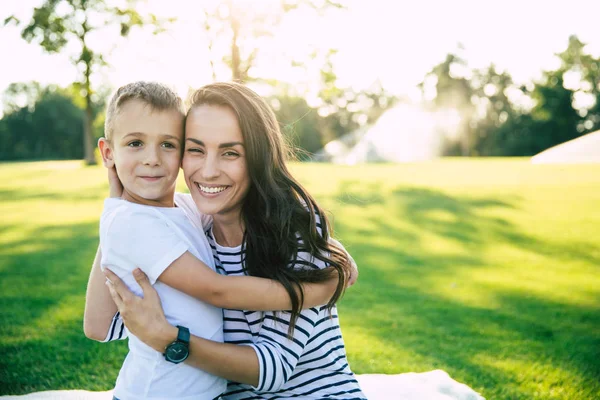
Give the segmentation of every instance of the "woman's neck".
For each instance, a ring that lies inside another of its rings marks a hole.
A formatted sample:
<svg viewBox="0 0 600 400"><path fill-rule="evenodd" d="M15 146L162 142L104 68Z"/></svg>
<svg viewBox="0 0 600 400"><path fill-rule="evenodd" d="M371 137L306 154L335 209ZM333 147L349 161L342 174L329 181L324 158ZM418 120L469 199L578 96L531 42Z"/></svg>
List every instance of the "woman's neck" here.
<svg viewBox="0 0 600 400"><path fill-rule="evenodd" d="M214 238L219 245L226 247L236 247L242 244L244 233L244 228L242 219L240 215L233 217L228 217L215 215L213 218L213 223L212 230Z"/></svg>

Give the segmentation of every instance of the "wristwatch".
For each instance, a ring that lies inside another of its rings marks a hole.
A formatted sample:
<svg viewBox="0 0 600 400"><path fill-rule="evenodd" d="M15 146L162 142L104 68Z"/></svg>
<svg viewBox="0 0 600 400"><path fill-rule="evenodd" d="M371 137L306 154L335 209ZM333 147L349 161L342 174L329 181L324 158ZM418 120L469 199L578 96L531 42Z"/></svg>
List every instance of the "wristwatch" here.
<svg viewBox="0 0 600 400"><path fill-rule="evenodd" d="M190 333L188 328L181 326L177 326L178 330L178 334L177 339L166 347L165 350L164 356L167 361L177 364L183 362L188 358L189 352L189 345Z"/></svg>

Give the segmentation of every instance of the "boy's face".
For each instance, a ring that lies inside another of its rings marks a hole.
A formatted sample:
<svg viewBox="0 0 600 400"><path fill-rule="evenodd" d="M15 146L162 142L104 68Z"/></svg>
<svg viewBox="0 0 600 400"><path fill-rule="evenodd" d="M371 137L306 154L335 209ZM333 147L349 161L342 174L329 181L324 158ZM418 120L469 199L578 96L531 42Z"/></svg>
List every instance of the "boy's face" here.
<svg viewBox="0 0 600 400"><path fill-rule="evenodd" d="M127 200L141 204L156 206L172 207L177 176L181 163L181 148L183 141L183 117L177 111L164 111L154 110L147 104L139 100L131 100L124 105L115 119L113 135L111 142L100 146L106 166L110 167L113 162L124 189L122 197Z"/></svg>

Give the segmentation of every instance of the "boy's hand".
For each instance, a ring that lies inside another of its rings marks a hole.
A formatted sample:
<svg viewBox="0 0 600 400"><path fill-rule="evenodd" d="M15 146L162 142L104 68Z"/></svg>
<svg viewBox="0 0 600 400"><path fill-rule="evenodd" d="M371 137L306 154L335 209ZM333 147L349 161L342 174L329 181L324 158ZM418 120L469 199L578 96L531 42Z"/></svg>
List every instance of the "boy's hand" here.
<svg viewBox="0 0 600 400"><path fill-rule="evenodd" d="M351 265L352 268L350 272L350 276L348 278L347 284L346 286L347 288L355 284L358 278L359 273L357 265L355 261L352 256L348 253L347 252Z"/></svg>
<svg viewBox="0 0 600 400"><path fill-rule="evenodd" d="M118 198L122 197L123 190L123 186L117 174L116 169L113 165L111 168L107 168L108 172L109 190L109 197L114 198Z"/></svg>
<svg viewBox="0 0 600 400"><path fill-rule="evenodd" d="M350 287L356 283L359 274L357 265L354 259L344 247L341 243L332 237L328 238L329 243L333 244L341 250L345 252L350 262L351 268L349 272L349 276L347 277L346 288Z"/></svg>

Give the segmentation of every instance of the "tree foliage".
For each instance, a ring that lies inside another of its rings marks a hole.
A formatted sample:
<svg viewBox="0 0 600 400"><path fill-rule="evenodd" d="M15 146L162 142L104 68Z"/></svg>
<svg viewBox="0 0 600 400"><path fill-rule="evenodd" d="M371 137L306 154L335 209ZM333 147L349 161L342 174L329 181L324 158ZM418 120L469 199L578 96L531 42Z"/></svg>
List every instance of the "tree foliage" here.
<svg viewBox="0 0 600 400"><path fill-rule="evenodd" d="M530 85L516 87L509 73L499 71L492 65L483 70L469 71L470 78L452 76L452 64L463 62L450 53L445 61L434 67L428 75L434 76L436 83L436 94L431 103L432 108L454 108L460 113L462 120L456 140L447 139L444 153L454 155L514 156L533 155L548 148L600 128L600 59L586 53L586 45L575 36L570 36L567 49L557 55L561 65L556 69L544 72L540 80ZM531 106L515 104L515 97L528 100ZM422 87L425 92L425 82Z"/></svg>
<svg viewBox="0 0 600 400"><path fill-rule="evenodd" d="M104 0L46 0L38 7L34 8L31 19L27 22L22 22L12 15L3 22L7 24L16 24L22 27L21 37L30 43L38 43L47 53L58 53L64 50L72 44L75 49L71 61L78 68L80 75L76 80L85 102L85 122L81 143L83 147L83 156L88 164L95 164L93 127L95 98L91 80L92 75L107 64L103 55L90 46L90 36L97 33L116 30L121 36L127 36L133 27L137 26L150 25L155 27L155 32L160 31L164 22L152 15L143 16L135 10L136 0L129 0L123 3L121 7L109 6Z"/></svg>
<svg viewBox="0 0 600 400"><path fill-rule="evenodd" d="M275 81L269 81L270 85L277 89L271 99L271 104L275 111L283 133L293 147L299 159L310 159L311 155L321 149L329 141L337 139L362 127L375 122L383 112L395 104L398 99L383 88L378 81L370 88L358 91L351 88L341 86L329 56L321 69L317 104L310 104L288 84ZM335 50L329 50L330 55L335 54Z"/></svg>
<svg viewBox="0 0 600 400"><path fill-rule="evenodd" d="M213 79L216 80L216 63L223 63L231 72L231 79L240 82L246 82L253 79L251 72L264 41L274 39L276 31L286 14L301 7L307 7L321 13L328 9L335 8L344 8L344 4L338 1L330 0L282 0L271 5L261 4L231 0L220 0L214 8L210 9L204 8L203 25L207 35L209 51L211 58L210 62L213 69ZM219 46L219 42L227 42L228 46ZM217 49L227 49L222 53Z"/></svg>
<svg viewBox="0 0 600 400"><path fill-rule="evenodd" d="M73 99L69 94L71 88L64 89L54 86L43 87L36 82L11 84L5 93L5 115L0 121L0 160L62 159L75 159L83 157L83 136L85 116L84 111L75 105Z"/></svg>

